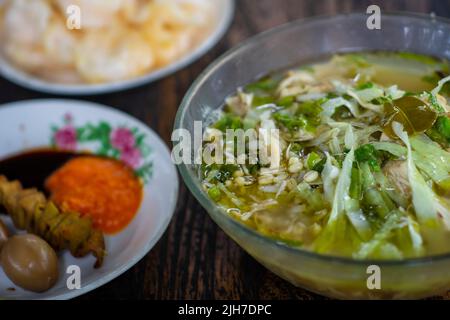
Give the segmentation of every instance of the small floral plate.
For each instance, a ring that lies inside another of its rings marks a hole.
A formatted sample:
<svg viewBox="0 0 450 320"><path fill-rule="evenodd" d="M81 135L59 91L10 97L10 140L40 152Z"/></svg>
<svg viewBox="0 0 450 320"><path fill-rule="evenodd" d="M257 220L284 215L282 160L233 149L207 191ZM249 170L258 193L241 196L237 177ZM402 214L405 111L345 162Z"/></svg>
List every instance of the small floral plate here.
<svg viewBox="0 0 450 320"><path fill-rule="evenodd" d="M110 281L130 268L146 255L159 239L168 226L176 205L178 193L178 177L168 149L158 136L145 125L132 117L114 109L92 103L68 100L34 100L7 104L0 107L0 159L31 149L43 147L53 147L67 150L84 151L119 159L133 168L144 184L144 197L139 211L132 222L121 232L116 235L105 237L107 253L103 266L97 270L93 268L95 259L91 256L76 260L67 252L60 253L60 275L58 283L47 292L38 294L20 289L9 280L0 268L0 299L69 299L90 291ZM69 289L68 280L73 273L68 266L79 266L81 273L81 289ZM7 215L0 215L0 219L5 222L10 229L16 231Z"/></svg>

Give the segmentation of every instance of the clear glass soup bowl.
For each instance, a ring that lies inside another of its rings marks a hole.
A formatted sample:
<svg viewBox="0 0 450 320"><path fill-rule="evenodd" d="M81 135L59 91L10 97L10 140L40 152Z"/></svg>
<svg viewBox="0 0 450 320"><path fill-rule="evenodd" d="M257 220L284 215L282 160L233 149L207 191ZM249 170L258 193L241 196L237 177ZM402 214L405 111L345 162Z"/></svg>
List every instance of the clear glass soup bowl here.
<svg viewBox="0 0 450 320"><path fill-rule="evenodd" d="M450 59L450 21L430 16L406 14L382 14L380 30L369 30L366 25L368 14L352 14L304 19L281 26L252 38L226 53L205 70L192 86L186 95L177 114L175 129L183 128L193 133L195 121L205 121L213 110L222 107L226 97L235 92L237 88L246 84L265 74L291 66L304 64L336 53L366 51L404 51L428 55L446 59ZM190 190L216 223L246 251L271 271L295 285L329 297L349 299L414 299L440 294L450 289L450 254L446 255L396 261L363 261L317 254L288 246L265 237L235 220L218 208L202 189L198 174L198 166L191 164L180 164L179 169L184 180ZM372 282L373 266L379 267L381 283L379 290L367 285Z"/></svg>

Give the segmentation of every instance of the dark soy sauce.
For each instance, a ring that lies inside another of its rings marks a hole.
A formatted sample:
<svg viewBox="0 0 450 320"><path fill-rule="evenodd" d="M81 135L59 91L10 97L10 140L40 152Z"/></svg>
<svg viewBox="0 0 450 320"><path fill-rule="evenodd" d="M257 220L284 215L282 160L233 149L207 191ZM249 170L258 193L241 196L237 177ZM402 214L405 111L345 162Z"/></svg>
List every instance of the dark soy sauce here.
<svg viewBox="0 0 450 320"><path fill-rule="evenodd" d="M8 180L19 180L22 184L24 188L36 188L43 192L45 189L44 185L47 178L56 170L66 163L67 161L83 154L67 151L60 151L52 149L37 149L14 155L0 161L0 175L4 175Z"/></svg>

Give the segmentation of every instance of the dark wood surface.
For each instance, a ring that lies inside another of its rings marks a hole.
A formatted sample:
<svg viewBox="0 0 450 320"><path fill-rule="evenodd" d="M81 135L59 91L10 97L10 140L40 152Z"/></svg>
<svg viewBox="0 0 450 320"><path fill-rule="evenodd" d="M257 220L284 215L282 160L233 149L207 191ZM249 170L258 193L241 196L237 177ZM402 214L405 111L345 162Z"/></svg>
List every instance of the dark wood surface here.
<svg viewBox="0 0 450 320"><path fill-rule="evenodd" d="M172 222L162 238L149 254L136 265L120 277L98 289L79 299L322 299L324 298L293 286L268 271L242 250L216 226L185 186L181 183L178 205ZM136 89L112 94L77 98L101 103L118 108L142 120L162 136L169 146L175 115L180 102L190 85L203 69L221 54L243 40L262 31L295 19L317 15L326 15L354 11L365 11L370 4L378 4L382 10L390 11L433 12L439 16L450 17L450 0L386 0L382 1L330 0L237 0L236 14L232 26L222 41L198 61L183 70L152 84L146 85ZM29 99L54 97L26 90L0 78L0 103ZM450 299L450 293L445 298Z"/></svg>

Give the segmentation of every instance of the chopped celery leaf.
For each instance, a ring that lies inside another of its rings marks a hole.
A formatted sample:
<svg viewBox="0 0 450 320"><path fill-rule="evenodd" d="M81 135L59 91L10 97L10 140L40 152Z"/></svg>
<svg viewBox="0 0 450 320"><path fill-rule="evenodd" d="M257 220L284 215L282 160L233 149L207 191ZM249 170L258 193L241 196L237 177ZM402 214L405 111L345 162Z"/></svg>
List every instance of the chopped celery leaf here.
<svg viewBox="0 0 450 320"><path fill-rule="evenodd" d="M306 163L308 169L314 169L314 168L322 159L320 155L313 151L313 152L310 153L307 158Z"/></svg>
<svg viewBox="0 0 450 320"><path fill-rule="evenodd" d="M243 128L243 126L242 119L238 116L236 116L230 113L226 113L215 123L214 127L224 132L228 129L232 129L234 130Z"/></svg>
<svg viewBox="0 0 450 320"><path fill-rule="evenodd" d="M264 92L268 93L273 91L277 88L279 81L278 81L272 77L266 77L256 82L250 84L246 86L244 91L246 92L253 93L257 93Z"/></svg>
<svg viewBox="0 0 450 320"><path fill-rule="evenodd" d="M355 89L357 90L361 90L368 89L374 87L374 83L372 82L363 82L365 83L360 83L362 84L357 85Z"/></svg>
<svg viewBox="0 0 450 320"><path fill-rule="evenodd" d="M440 116L437 120L435 126L437 131L449 142L450 142L450 118L445 116Z"/></svg>
<svg viewBox="0 0 450 320"><path fill-rule="evenodd" d="M377 149L371 144L365 144L355 150L355 157L358 163L359 162L367 162L372 169L376 171L380 171L380 155Z"/></svg>
<svg viewBox="0 0 450 320"><path fill-rule="evenodd" d="M283 126L289 130L290 131L296 130L307 127L307 120L303 115L295 116L284 113L277 112L273 114L273 118L278 124Z"/></svg>

